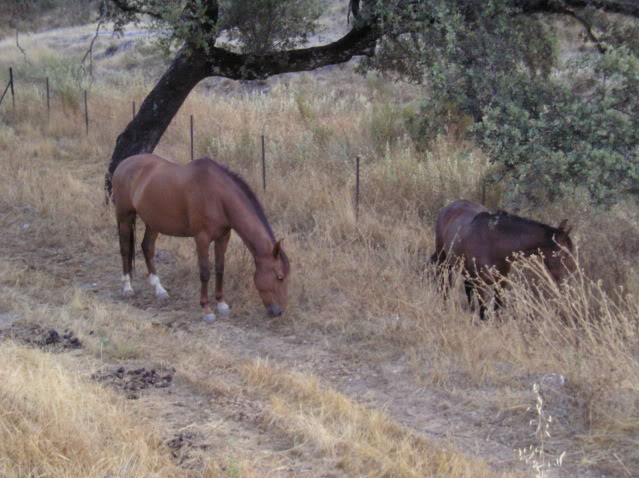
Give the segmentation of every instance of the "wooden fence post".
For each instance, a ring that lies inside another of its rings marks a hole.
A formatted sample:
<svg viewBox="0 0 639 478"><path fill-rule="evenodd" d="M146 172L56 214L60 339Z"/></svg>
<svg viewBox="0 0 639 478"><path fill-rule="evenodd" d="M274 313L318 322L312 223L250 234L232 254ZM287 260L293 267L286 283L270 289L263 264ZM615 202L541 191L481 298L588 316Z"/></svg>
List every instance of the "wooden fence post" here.
<svg viewBox="0 0 639 478"><path fill-rule="evenodd" d="M85 117L86 133L88 136L89 132L89 116L88 107L87 90L84 90L84 99L85 113Z"/></svg>
<svg viewBox="0 0 639 478"><path fill-rule="evenodd" d="M360 158L361 157L357 156L356 161L356 185L355 189L356 217L356 221L358 221L359 213L360 186Z"/></svg>
<svg viewBox="0 0 639 478"><path fill-rule="evenodd" d="M46 89L47 109L47 119L49 122L50 116L50 92L49 77L46 77Z"/></svg>
<svg viewBox="0 0 639 478"><path fill-rule="evenodd" d="M266 188L266 172L265 151L265 137L263 134L261 137L261 143L262 153L261 157L262 159L262 177L263 189L265 192Z"/></svg>
<svg viewBox="0 0 639 478"><path fill-rule="evenodd" d="M190 117L190 151L191 161L193 161L194 157L194 118L192 114Z"/></svg>
<svg viewBox="0 0 639 478"><path fill-rule="evenodd" d="M13 109L15 113L15 100L14 81L13 76L12 67L9 68L10 80L10 87L11 91L13 108Z"/></svg>

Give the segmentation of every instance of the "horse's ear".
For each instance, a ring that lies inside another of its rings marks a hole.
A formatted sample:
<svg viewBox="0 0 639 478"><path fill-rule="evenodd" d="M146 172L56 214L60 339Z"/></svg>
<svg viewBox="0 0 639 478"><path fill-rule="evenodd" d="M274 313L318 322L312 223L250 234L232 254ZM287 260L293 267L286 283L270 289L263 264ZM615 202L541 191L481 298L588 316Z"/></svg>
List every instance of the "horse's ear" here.
<svg viewBox="0 0 639 478"><path fill-rule="evenodd" d="M567 232L567 227L568 221L567 219L563 219L560 223L558 227L559 230L563 232ZM570 230L572 228L571 226Z"/></svg>
<svg viewBox="0 0 639 478"><path fill-rule="evenodd" d="M283 239L279 239L274 246L273 251L272 253L274 258L275 258L279 257L281 250L281 243Z"/></svg>

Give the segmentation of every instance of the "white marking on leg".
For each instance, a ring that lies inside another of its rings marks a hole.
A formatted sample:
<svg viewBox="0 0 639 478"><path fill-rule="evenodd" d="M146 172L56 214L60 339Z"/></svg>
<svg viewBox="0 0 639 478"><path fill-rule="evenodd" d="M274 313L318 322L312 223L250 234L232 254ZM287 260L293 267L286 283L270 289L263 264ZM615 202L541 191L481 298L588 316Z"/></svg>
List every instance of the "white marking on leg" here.
<svg viewBox="0 0 639 478"><path fill-rule="evenodd" d="M159 276L154 274L150 274L148 278L149 282L155 289L155 295L160 298L165 299L169 298L167 291L163 288L160 282Z"/></svg>
<svg viewBox="0 0 639 478"><path fill-rule="evenodd" d="M212 313L208 313L210 314L205 314L202 318L203 321L209 323L211 323L215 321L216 320L216 316Z"/></svg>
<svg viewBox="0 0 639 478"><path fill-rule="evenodd" d="M123 285L123 295L127 296L131 296L135 293L134 292L132 288L130 276L129 274L125 274L127 275L123 275L122 279Z"/></svg>
<svg viewBox="0 0 639 478"><path fill-rule="evenodd" d="M226 302L222 301L217 303L217 311L220 315L224 317L228 317L230 314L230 308Z"/></svg>

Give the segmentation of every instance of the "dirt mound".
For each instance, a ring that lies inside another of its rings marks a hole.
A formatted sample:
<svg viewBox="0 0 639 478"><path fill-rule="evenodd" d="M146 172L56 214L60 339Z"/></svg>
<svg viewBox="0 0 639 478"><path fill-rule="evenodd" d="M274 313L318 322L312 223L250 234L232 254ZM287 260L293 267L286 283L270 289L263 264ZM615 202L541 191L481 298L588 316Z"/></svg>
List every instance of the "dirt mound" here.
<svg viewBox="0 0 639 478"><path fill-rule="evenodd" d="M205 443L203 438L199 433L188 431L183 431L178 433L171 439L166 442L167 447L171 450L171 454L179 466L189 469L196 469L202 465L200 458L197 452L199 450L205 450L209 448L209 444Z"/></svg>
<svg viewBox="0 0 639 478"><path fill-rule="evenodd" d="M12 340L29 345L50 350L58 350L77 349L82 347L81 343L71 330L66 329L61 333L51 328L44 328L36 324L27 324L15 322L9 327L0 329L0 340Z"/></svg>
<svg viewBox="0 0 639 478"><path fill-rule="evenodd" d="M148 369L144 368L128 369L124 367L108 369L99 371L93 374L92 378L97 381L111 386L126 393L127 398L131 399L135 399L139 398L139 391L148 388L162 388L169 387L173 380L174 368L158 367Z"/></svg>

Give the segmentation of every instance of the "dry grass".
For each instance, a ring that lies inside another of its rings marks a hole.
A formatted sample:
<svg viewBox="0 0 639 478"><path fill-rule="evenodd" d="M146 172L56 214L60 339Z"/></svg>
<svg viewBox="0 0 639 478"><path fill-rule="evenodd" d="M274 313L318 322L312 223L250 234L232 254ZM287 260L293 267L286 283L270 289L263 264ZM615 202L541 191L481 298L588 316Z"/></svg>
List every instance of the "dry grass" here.
<svg viewBox="0 0 639 478"><path fill-rule="evenodd" d="M383 362L400 352L411 360L420 384L441 388L467 400L469 408L504 415L526 439L531 385L550 373L565 375L568 385L546 402L559 417L549 447L558 454L567 450L566 464L592 466L620 475L639 466L636 443L639 387L637 344L639 220L636 204L624 203L604 213L579 198L523 213L553 224L565 217L576 223L581 269L568 288L539 294L522 280L514 281L503 317L477 326L458 293L446 304L438 294L427 259L433 248L433 220L439 208L454 198L480 199L481 179L489 164L471 145L442 140L426 154L413 149L399 108L419 97L417 91L389 86L374 80L352 79L350 72L337 72L321 82L309 75L267 83L268 91L219 88L228 94L203 86L193 93L171 125L156 152L182 162L188 159L188 117L196 115L196 153L214 156L241 173L259 190L259 135L267 136L268 188L261 196L278 236L286 237L286 248L293 261L290 317L299 333L319 333L365 359ZM37 246L89 251L118 260L111 213L102 206L103 175L116 137L130 117L130 103L151 86L136 76L130 88L120 72L94 84L91 94L92 128L89 138L83 134L81 114L55 96L53 118L47 123L41 90L30 84L18 89L19 109L14 116L3 103L0 131L0 199L12 214L22 210L36 232ZM271 372L263 363L247 368L249 382L272 397L271 416L277 426L300 438L314 441L322 452L339 459L348 473L364 473L376 466L394 476L446 473L450 476L484 476L481 467L447 461L445 452L418 459L425 443L402 438L390 448L384 440L394 440L405 432L382 417L333 396L322 395L314 379ZM259 305L249 281L251 262L236 238L229 251L227 293L237 317L254 317ZM197 315L195 259L191 242L162 238L159 245L177 255L179 267L160 271L171 290L193 299L190 314ZM363 157L361 216L356 223L353 204L354 156ZM134 341L137 353L150 353L142 332ZM498 205L500 191L488 190L489 203ZM203 349L196 349L190 370L195 370ZM526 276L539 276L540 272L531 265ZM42 59L56 55L41 48ZM347 418L339 416L345 406L350 407ZM13 58L4 55L0 69Z"/></svg>
<svg viewBox="0 0 639 478"><path fill-rule="evenodd" d="M337 467L347 472L351 476L390 477L432 477L439 476L462 477L494 477L496 473L479 460L470 460L456 453L442 450L432 441L416 435L407 429L392 422L382 413L364 408L338 393L323 386L318 380L311 376L279 370L260 360L247 364L244 372L250 384L259 391L268 395L271 405L267 418L300 441L311 440L327 455L337 461Z"/></svg>
<svg viewBox="0 0 639 478"><path fill-rule="evenodd" d="M145 425L124 406L122 399L96 385L83 380L61 367L59 359L36 350L5 343L0 350L3 366L0 370L0 426L3 438L0 442L0 475L9 478L39 476L103 478L107 476L132 477L174 477L185 476L185 472L172 464L162 446Z"/></svg>

